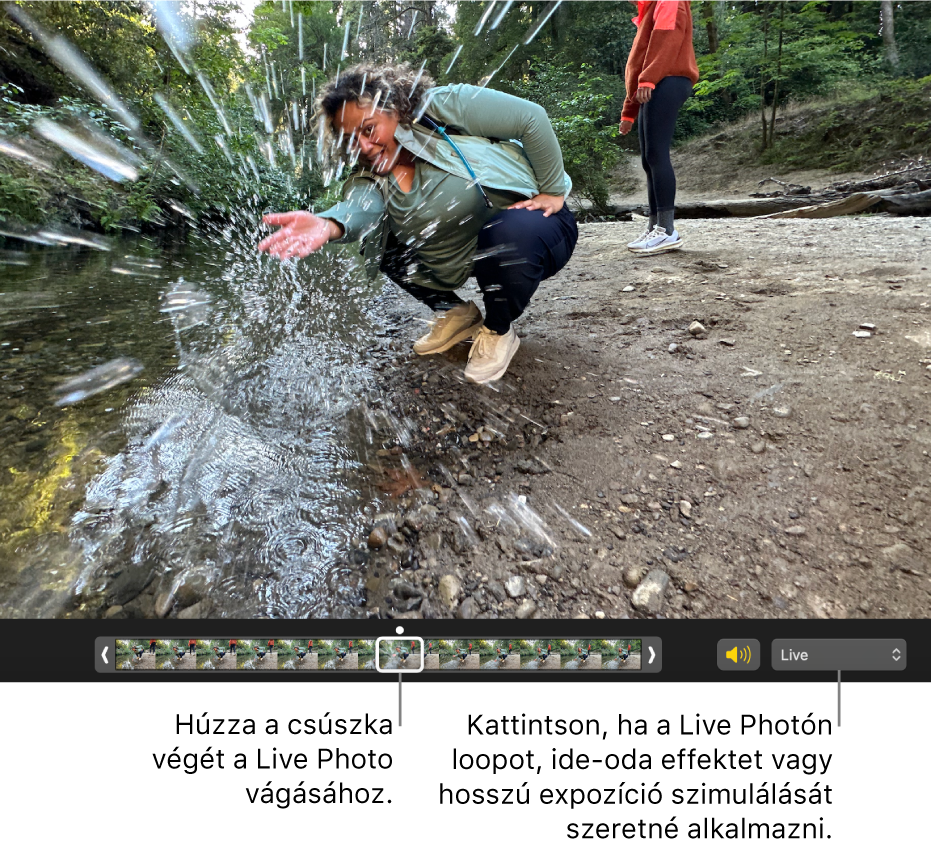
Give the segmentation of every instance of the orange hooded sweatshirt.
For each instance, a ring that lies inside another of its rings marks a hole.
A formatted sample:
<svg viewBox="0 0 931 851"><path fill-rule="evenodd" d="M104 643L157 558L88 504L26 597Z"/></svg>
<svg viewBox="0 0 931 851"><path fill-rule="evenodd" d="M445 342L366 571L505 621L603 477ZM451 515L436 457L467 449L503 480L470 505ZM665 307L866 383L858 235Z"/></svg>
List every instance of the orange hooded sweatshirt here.
<svg viewBox="0 0 931 851"><path fill-rule="evenodd" d="M696 83L699 77L692 36L692 19L690 3L679 0L648 0L637 3L638 15L631 20L638 28L627 63L625 77L627 94L622 111L621 121L634 122L639 112L640 104L633 98L639 87L654 88L664 78L670 76L684 76Z"/></svg>

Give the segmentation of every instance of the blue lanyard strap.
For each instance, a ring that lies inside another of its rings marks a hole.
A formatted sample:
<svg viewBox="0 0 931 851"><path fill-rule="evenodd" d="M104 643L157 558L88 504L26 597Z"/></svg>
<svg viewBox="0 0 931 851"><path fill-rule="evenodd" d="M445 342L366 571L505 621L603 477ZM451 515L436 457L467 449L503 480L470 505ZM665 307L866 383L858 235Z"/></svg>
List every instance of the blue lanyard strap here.
<svg viewBox="0 0 931 851"><path fill-rule="evenodd" d="M484 200L486 207L490 208L494 206L491 201L480 184L476 175L473 169L459 148L453 141L446 132L444 127L439 126L436 122L424 115L418 121L428 129L437 133L448 143L449 143L462 162L473 181L478 189Z"/></svg>

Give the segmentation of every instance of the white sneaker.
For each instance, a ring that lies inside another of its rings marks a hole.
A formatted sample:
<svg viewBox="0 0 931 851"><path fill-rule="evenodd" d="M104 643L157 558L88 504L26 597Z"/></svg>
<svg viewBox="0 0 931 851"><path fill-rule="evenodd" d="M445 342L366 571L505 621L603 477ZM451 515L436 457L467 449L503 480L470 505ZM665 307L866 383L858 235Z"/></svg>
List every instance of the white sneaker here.
<svg viewBox="0 0 931 851"><path fill-rule="evenodd" d="M641 250L645 245L652 231L651 227L647 225L642 233L632 242L628 243L627 248L632 251Z"/></svg>
<svg viewBox="0 0 931 851"><path fill-rule="evenodd" d="M657 225L637 247L628 246L630 250L638 254L657 254L679 249L683 244L677 230L673 230L672 234L667 234L665 228Z"/></svg>
<svg viewBox="0 0 931 851"><path fill-rule="evenodd" d="M497 380L505 373L521 342L512 326L503 336L483 326L476 335L469 356L469 361L464 371L465 379L475 383L485 383Z"/></svg>
<svg viewBox="0 0 931 851"><path fill-rule="evenodd" d="M437 316L429 333L418 339L413 346L414 352L420 355L425 355L444 352L456 344L471 337L482 326L483 318L481 312L473 302L455 307Z"/></svg>

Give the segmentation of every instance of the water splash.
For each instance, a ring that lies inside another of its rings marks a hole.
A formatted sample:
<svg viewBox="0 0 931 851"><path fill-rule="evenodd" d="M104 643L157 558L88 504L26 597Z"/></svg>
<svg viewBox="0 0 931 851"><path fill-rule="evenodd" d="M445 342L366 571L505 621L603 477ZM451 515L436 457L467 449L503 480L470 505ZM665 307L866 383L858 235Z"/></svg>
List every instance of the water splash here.
<svg viewBox="0 0 931 851"><path fill-rule="evenodd" d="M496 0L491 0L487 5L482 16L479 20L473 34L476 38L481 32L485 24L488 20L496 4Z"/></svg>
<svg viewBox="0 0 931 851"><path fill-rule="evenodd" d="M563 0L556 0L549 9L534 25L528 32L523 41L523 45L528 45L533 41L556 10L562 4Z"/></svg>
<svg viewBox="0 0 931 851"><path fill-rule="evenodd" d="M462 51L464 45L460 44L456 49L452 58L445 72L445 75L448 76L456 62L459 56Z"/></svg>
<svg viewBox="0 0 931 851"><path fill-rule="evenodd" d="M489 27L489 31L494 31L502 23L503 19L513 4L514 0L507 0L503 3L503 7Z"/></svg>
<svg viewBox="0 0 931 851"><path fill-rule="evenodd" d="M40 135L66 152L74 158L116 182L135 181L139 178L138 167L140 159L114 140L108 139L98 132L85 127L83 136L46 118L40 118L35 123L34 128Z"/></svg>
<svg viewBox="0 0 931 851"><path fill-rule="evenodd" d="M561 516L568 521L573 528L585 537L592 537L592 532L574 518L564 509L560 505L554 501L552 505Z"/></svg>
<svg viewBox="0 0 931 851"><path fill-rule="evenodd" d="M199 71L196 74L196 78L207 96L227 136L232 136L234 135L227 118L216 96L215 91L203 72Z"/></svg>
<svg viewBox="0 0 931 851"><path fill-rule="evenodd" d="M191 132L184 124L181 118L173 108L165 96L160 93L155 93L153 98L169 119L174 127L197 153L203 155L204 149Z"/></svg>
<svg viewBox="0 0 931 851"><path fill-rule="evenodd" d="M56 407L71 405L123 383L131 380L143 370L142 364L130 358L117 358L67 381L55 388L54 394L58 397L55 402Z"/></svg>
<svg viewBox="0 0 931 851"><path fill-rule="evenodd" d="M0 152L12 158L20 161L39 171L52 171L52 165L45 160L38 157L33 154L20 145L4 137L0 137Z"/></svg>

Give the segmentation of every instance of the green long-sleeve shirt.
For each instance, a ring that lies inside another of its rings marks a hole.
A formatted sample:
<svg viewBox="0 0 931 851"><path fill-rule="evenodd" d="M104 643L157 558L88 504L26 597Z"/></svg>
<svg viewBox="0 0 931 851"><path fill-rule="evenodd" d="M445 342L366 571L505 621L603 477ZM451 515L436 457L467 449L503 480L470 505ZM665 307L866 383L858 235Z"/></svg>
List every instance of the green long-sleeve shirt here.
<svg viewBox="0 0 931 851"><path fill-rule="evenodd" d="M318 215L336 221L344 228L343 242L363 239L367 270L372 276L378 272L389 228L402 244L415 248L419 262L411 280L432 288L455 288L469 277L479 231L491 216L515 201L514 196L529 197L542 193L567 196L572 183L564 172L560 148L545 111L539 105L499 92L463 84L431 89L427 113L439 123L467 134L453 137L495 206L489 210L459 157L447 141L420 126L399 126L394 139L417 158L414 182L410 193L402 193L393 177L361 171L351 176L344 186L342 201Z"/></svg>

